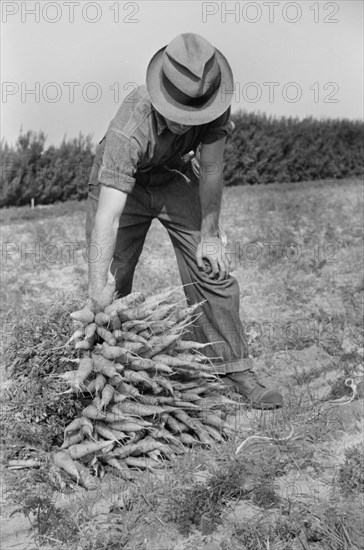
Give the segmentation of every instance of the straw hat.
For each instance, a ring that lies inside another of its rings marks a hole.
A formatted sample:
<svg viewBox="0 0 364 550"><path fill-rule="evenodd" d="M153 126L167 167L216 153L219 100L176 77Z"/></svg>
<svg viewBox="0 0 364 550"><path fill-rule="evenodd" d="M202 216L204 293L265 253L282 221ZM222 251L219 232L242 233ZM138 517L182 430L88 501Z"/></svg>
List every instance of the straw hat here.
<svg viewBox="0 0 364 550"><path fill-rule="evenodd" d="M174 122L186 125L199 125L207 123L217 118L227 110L231 102L234 88L232 71L225 57L205 39L198 34L190 33L185 33L177 36L166 46L160 49L152 58L148 66L146 79L147 89L153 105L164 117Z"/></svg>

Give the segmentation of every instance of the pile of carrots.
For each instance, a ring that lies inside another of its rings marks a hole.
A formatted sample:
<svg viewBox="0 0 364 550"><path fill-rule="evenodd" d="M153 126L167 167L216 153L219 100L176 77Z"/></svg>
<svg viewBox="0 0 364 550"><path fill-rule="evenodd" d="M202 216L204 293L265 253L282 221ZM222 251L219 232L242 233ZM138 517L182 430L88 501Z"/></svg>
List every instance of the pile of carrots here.
<svg viewBox="0 0 364 550"><path fill-rule="evenodd" d="M95 313L87 308L71 314L72 319L80 324L69 343L73 342L83 355L78 361L78 368L59 375L68 387L65 391L88 396L81 416L73 420L65 429L63 446L52 453L53 467L62 469L87 488L93 488L108 471L126 480L132 480L137 470L161 468L194 445L210 446L228 436L230 432L222 411L228 399L217 391L221 388L212 363L200 350L207 345L185 339L187 328L196 318L195 310L200 304L188 307L172 300L176 288L148 297L136 292L115 300L115 282L110 273L103 297Z"/></svg>

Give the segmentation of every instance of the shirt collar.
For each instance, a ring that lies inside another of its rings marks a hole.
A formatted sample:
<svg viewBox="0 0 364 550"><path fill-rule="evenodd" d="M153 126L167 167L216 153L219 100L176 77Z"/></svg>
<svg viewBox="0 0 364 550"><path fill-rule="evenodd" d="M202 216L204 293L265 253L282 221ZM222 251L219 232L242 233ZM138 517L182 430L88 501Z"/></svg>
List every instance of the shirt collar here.
<svg viewBox="0 0 364 550"><path fill-rule="evenodd" d="M157 125L157 132L159 136L167 127L164 117L155 109L154 108L155 117L156 115Z"/></svg>

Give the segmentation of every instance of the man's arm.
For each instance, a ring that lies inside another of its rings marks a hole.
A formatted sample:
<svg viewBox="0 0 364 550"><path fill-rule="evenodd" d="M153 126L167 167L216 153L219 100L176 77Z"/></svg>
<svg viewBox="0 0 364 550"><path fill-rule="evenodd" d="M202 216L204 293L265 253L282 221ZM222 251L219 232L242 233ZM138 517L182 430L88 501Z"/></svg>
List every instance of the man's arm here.
<svg viewBox="0 0 364 550"><path fill-rule="evenodd" d="M206 270L203 259L208 261L212 270L208 277L213 278L218 275L218 281L226 278L228 274L228 268L225 248L218 236L218 225L221 205L223 186L223 155L225 142L225 138L210 144L202 144L200 156L200 178L199 187L202 217L201 228L201 241L197 250L197 261L199 268Z"/></svg>
<svg viewBox="0 0 364 550"><path fill-rule="evenodd" d="M97 212L91 239L91 246L96 247L97 253L96 259L92 261L91 252L89 255L88 267L89 287L89 296L97 301L97 297L100 295L106 284L108 269L114 253L119 223L119 219L123 211L127 197L127 193L110 187L101 186Z"/></svg>

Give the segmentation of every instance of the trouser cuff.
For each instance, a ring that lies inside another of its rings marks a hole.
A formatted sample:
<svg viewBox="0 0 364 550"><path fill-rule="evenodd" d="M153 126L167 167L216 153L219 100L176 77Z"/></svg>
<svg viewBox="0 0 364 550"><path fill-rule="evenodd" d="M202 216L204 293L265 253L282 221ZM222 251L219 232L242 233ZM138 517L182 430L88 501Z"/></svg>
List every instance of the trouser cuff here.
<svg viewBox="0 0 364 550"><path fill-rule="evenodd" d="M243 358L236 361L220 363L214 363L214 369L216 373L221 375L238 372L242 372L253 369L253 361L249 358Z"/></svg>

